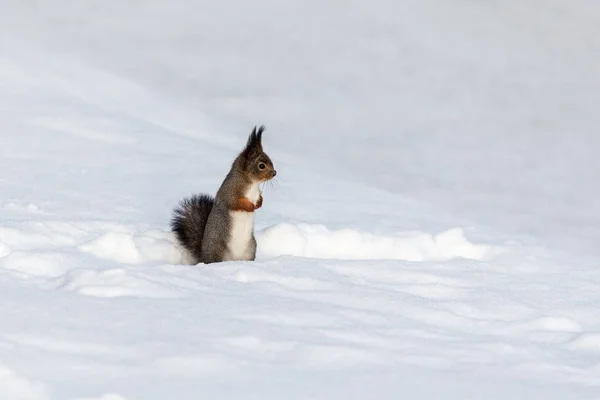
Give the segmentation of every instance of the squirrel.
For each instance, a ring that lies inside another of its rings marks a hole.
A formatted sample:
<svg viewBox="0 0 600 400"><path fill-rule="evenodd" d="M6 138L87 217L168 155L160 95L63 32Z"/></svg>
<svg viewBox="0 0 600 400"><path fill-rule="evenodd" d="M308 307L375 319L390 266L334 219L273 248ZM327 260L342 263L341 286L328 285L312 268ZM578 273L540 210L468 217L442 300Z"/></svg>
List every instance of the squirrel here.
<svg viewBox="0 0 600 400"><path fill-rule="evenodd" d="M265 126L255 127L248 138L246 145L233 162L229 171L217 192L215 197L205 194L196 194L182 200L174 211L170 226L181 246L192 256L195 264L202 263L206 264L225 261L255 261L257 243L254 236L254 211L262 206L263 199L259 185L275 177L276 171L270 158L262 149L262 136Z"/></svg>

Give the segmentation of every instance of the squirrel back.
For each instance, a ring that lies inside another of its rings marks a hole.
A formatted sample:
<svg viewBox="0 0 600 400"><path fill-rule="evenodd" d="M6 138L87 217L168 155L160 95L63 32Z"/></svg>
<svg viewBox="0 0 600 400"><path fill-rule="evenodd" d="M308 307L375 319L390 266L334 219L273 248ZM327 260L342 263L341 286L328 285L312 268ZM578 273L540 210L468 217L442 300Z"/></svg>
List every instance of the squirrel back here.
<svg viewBox="0 0 600 400"><path fill-rule="evenodd" d="M175 210L171 226L179 242L194 258L195 263L211 263L224 261L243 260L251 261L255 259L256 249L256 241L254 237L254 211L262 206L262 196L259 185L277 175L272 162L262 147L262 135L264 127L253 129L243 150L236 158L214 198L205 194L195 195L182 201Z"/></svg>

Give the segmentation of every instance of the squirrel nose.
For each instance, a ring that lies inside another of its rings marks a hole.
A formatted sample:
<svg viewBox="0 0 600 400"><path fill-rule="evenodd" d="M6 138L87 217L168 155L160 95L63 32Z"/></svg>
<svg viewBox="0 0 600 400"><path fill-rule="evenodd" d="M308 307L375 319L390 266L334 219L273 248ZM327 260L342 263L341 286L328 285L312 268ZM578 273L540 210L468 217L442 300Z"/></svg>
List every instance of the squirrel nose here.
<svg viewBox="0 0 600 400"><path fill-rule="evenodd" d="M276 170L273 170L273 177L276 176L277 173Z"/></svg>

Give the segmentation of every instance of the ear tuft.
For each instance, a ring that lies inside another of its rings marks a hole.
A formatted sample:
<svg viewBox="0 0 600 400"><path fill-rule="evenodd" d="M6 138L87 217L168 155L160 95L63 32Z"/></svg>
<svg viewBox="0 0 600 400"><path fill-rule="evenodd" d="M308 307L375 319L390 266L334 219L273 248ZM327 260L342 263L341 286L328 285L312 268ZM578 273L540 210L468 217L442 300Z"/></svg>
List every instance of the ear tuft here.
<svg viewBox="0 0 600 400"><path fill-rule="evenodd" d="M259 127L255 126L252 131L248 139L247 146L247 148L256 146L260 147L262 143L262 134L265 129L264 124Z"/></svg>
<svg viewBox="0 0 600 400"><path fill-rule="evenodd" d="M262 134L265 129L264 124L259 127L255 126L250 134L245 148L243 153L247 159L252 159L262 153Z"/></svg>
<svg viewBox="0 0 600 400"><path fill-rule="evenodd" d="M257 145L262 145L262 136L264 129L265 131L265 127L266 126L262 125L257 129L255 125L253 132L256 134Z"/></svg>

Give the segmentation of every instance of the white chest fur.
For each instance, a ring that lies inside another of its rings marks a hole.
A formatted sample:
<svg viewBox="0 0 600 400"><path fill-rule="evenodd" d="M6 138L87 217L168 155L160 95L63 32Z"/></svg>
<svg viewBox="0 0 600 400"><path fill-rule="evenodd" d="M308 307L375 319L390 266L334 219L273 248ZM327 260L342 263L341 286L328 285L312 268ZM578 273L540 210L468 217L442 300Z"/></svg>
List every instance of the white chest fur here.
<svg viewBox="0 0 600 400"><path fill-rule="evenodd" d="M251 202L255 205L256 205L258 201L261 194L258 184L255 184L250 187L245 196Z"/></svg>
<svg viewBox="0 0 600 400"><path fill-rule="evenodd" d="M246 260L250 257L252 248L250 246L254 225L254 212L236 211L230 211L231 223L231 234L228 245L231 260ZM256 204L260 196L260 190L258 185L253 185L247 192L245 197L254 204Z"/></svg>

